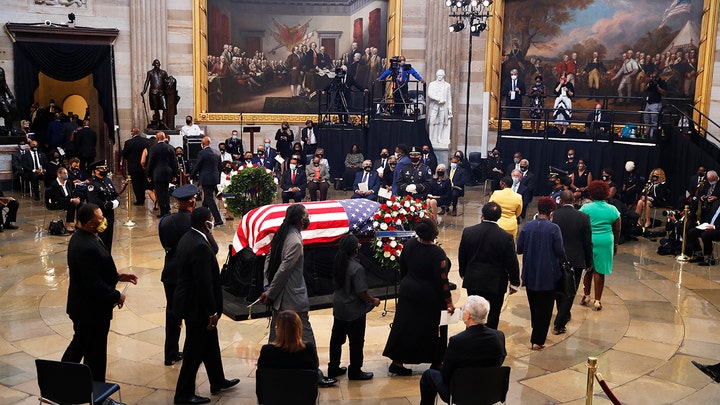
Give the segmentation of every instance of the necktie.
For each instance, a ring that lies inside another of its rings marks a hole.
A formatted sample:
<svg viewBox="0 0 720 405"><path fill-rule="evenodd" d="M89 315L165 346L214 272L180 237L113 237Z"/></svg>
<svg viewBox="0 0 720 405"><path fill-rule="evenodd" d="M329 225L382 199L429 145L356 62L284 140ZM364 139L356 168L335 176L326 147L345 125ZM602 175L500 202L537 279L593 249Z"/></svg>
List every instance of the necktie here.
<svg viewBox="0 0 720 405"><path fill-rule="evenodd" d="M36 170L40 168L40 166L37 152L33 152L34 168Z"/></svg>
<svg viewBox="0 0 720 405"><path fill-rule="evenodd" d="M384 159L382 159L381 167L384 169L386 166L386 160Z"/></svg>
<svg viewBox="0 0 720 405"><path fill-rule="evenodd" d="M296 171L293 170L292 173L291 177L291 181L294 185L296 176Z"/></svg>
<svg viewBox="0 0 720 405"><path fill-rule="evenodd" d="M449 177L452 182L453 179L455 170L453 167L450 172L450 173Z"/></svg>
<svg viewBox="0 0 720 405"><path fill-rule="evenodd" d="M368 178L368 174L366 173L364 173L362 181L363 183L367 183Z"/></svg>
<svg viewBox="0 0 720 405"><path fill-rule="evenodd" d="M517 186L518 188L517 184L513 185L512 188L513 192L517 193Z"/></svg>

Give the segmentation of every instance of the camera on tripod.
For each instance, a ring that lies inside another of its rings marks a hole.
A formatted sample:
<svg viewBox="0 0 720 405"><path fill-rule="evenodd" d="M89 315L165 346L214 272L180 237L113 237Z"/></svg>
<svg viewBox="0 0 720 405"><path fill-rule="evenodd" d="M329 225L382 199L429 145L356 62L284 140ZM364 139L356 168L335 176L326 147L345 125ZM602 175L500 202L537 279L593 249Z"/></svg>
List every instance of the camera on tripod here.
<svg viewBox="0 0 720 405"><path fill-rule="evenodd" d="M663 216L670 217L674 217L676 215L675 211L671 210L663 210L662 213Z"/></svg>

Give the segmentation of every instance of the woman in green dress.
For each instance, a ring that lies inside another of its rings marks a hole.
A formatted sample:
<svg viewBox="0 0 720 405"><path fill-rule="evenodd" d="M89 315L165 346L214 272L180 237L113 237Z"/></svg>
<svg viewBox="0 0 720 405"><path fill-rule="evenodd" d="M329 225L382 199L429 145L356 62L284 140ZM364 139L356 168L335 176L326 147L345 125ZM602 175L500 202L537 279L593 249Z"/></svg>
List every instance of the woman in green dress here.
<svg viewBox="0 0 720 405"><path fill-rule="evenodd" d="M586 272L583 282L584 294L580 304L589 305L591 282L595 284L593 308L598 311L602 309L601 301L606 274L612 274L613 257L617 252L618 241L620 233L620 213L615 207L607 202L609 195L609 185L600 179L589 183L586 189L592 202L583 205L580 210L589 215L591 223L594 267Z"/></svg>

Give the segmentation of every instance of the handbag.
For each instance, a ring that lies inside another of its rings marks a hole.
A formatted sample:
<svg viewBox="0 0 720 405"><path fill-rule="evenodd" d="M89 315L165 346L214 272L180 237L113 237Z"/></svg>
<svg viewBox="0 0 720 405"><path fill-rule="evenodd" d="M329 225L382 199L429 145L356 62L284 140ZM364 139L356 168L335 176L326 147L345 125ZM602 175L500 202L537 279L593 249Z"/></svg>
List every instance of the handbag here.
<svg viewBox="0 0 720 405"><path fill-rule="evenodd" d="M559 259L559 264L561 273L561 277L559 279L556 283L556 292L561 295L566 296L574 296L576 293L576 289L574 269L568 259L565 256Z"/></svg>
<svg viewBox="0 0 720 405"><path fill-rule="evenodd" d="M50 223L48 227L48 231L50 235L63 235L67 233L67 231L65 227L64 222L62 219L56 219L58 220L54 220L50 221Z"/></svg>

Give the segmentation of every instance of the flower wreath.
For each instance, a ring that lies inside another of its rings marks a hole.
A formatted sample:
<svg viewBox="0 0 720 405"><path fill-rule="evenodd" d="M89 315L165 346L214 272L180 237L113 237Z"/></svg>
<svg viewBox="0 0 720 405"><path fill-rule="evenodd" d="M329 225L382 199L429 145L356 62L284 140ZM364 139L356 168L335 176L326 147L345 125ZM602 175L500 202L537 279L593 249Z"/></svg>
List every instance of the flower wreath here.
<svg viewBox="0 0 720 405"><path fill-rule="evenodd" d="M272 171L262 166L253 165L251 166L240 166L236 175L232 176L231 183L223 190L223 195L227 195L224 200L227 208L233 216L242 216L253 209L273 203L277 193L278 180L273 175Z"/></svg>
<svg viewBox="0 0 720 405"><path fill-rule="evenodd" d="M426 203L418 199L414 199L410 196L401 197L393 196L385 203L380 205L378 210L374 215L373 227L375 231L406 231L414 229L415 225L420 219L429 215ZM373 256L383 267L392 270L396 270L399 266L399 259L403 249L404 243L404 238L394 237L375 237L373 240Z"/></svg>

